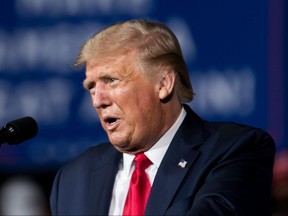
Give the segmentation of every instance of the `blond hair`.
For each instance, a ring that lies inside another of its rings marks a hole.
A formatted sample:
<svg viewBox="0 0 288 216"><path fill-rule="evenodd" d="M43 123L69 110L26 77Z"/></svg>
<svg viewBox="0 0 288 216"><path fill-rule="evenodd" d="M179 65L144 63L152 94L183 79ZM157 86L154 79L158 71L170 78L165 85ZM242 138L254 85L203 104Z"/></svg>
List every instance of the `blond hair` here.
<svg viewBox="0 0 288 216"><path fill-rule="evenodd" d="M138 64L142 69L142 73L148 77L160 75L156 71L161 71L150 69L153 68L160 68L162 67L167 68L176 74L176 85L175 89L180 101L183 103L191 101L193 99L194 93L190 82L189 75L178 40L172 31L168 27L161 23L143 20L130 20L128 21L120 22L106 28L97 33L91 38L85 42L81 49L77 59L76 58L75 66L81 66L91 59L99 59L110 56L112 54L124 54L131 51L136 51Z"/></svg>

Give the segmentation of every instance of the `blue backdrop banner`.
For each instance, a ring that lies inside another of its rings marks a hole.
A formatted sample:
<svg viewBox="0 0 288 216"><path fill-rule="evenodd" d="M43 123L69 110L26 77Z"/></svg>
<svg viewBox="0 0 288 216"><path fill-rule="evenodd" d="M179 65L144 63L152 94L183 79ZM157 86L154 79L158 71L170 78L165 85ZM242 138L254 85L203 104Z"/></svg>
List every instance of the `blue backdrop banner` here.
<svg viewBox="0 0 288 216"><path fill-rule="evenodd" d="M199 115L208 120L229 120L251 125L267 130L275 139L278 151L287 149L287 140L284 136L284 89L283 30L282 0L252 0L233 1L227 0L185 1L161 0L45 0L11 0L0 2L0 122L3 126L7 122L25 116L32 116L37 120L39 127L39 134L34 138L18 146L2 145L0 149L0 170L26 169L54 169L77 155L90 146L106 141L107 137L101 127L97 116L92 107L88 93L82 88L85 70L73 70L72 65L82 43L103 27L122 20L139 18L150 19L166 23L176 34L180 42L190 73L191 81L196 93L195 99L190 105Z"/></svg>

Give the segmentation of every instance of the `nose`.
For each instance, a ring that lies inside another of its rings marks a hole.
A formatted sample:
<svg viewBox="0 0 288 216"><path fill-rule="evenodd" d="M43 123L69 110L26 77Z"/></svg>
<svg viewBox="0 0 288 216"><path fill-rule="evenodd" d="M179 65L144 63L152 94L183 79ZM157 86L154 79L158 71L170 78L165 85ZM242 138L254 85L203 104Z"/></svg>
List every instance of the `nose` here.
<svg viewBox="0 0 288 216"><path fill-rule="evenodd" d="M93 106L95 109L100 108L104 108L110 105L111 105L111 100L109 96L108 90L103 86L100 83L98 86L97 84L93 90L92 89L91 95Z"/></svg>

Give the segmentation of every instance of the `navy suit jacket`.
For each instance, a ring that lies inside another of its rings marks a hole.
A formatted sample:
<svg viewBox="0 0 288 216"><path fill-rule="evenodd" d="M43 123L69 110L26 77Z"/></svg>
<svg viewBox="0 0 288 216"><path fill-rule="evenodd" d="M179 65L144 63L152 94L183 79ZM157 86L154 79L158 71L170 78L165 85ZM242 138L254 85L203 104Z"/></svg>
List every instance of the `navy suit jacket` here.
<svg viewBox="0 0 288 216"><path fill-rule="evenodd" d="M273 140L267 133L259 129L228 122L208 122L201 119L186 105L187 115L172 141L162 161L155 178L147 205L145 215L226 215L271 215L271 198L270 194L275 147ZM51 208L53 215L108 215L114 182L122 155L109 142L91 148L59 170L55 179L51 195ZM177 165L183 158L188 164L183 168Z"/></svg>

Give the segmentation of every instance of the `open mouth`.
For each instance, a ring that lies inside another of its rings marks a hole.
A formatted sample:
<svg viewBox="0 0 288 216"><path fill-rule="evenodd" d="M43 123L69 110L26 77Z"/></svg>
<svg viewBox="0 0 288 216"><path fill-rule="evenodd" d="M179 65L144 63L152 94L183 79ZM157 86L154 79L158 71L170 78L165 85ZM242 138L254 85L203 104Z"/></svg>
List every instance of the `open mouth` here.
<svg viewBox="0 0 288 216"><path fill-rule="evenodd" d="M119 120L118 122L119 119L115 117L108 117L104 118L104 120L105 126L107 130L112 130L116 128L118 124Z"/></svg>
<svg viewBox="0 0 288 216"><path fill-rule="evenodd" d="M104 120L104 121L109 124L112 124L117 121L117 118L115 118L111 117L110 119L110 117Z"/></svg>

